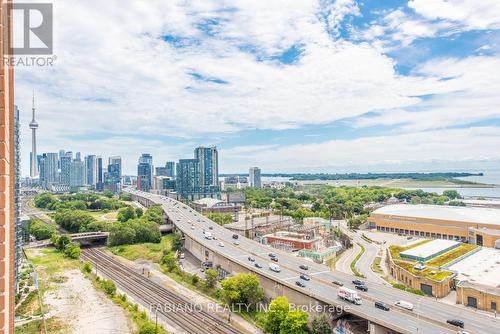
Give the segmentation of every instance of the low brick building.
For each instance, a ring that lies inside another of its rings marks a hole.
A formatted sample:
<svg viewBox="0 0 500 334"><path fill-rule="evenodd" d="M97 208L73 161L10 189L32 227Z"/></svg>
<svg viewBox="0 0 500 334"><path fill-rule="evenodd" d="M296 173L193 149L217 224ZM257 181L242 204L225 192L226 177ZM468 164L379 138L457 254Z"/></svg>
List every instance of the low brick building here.
<svg viewBox="0 0 500 334"><path fill-rule="evenodd" d="M319 250L323 248L323 239L320 237L316 237L312 238L305 234L283 231L279 231L272 234L268 234L264 236L266 243L275 246L280 246L278 245L287 246L292 250L299 250L303 249L315 251Z"/></svg>
<svg viewBox="0 0 500 334"><path fill-rule="evenodd" d="M458 283L456 287L457 292L456 297L456 303L461 304L481 310L496 312L500 312L500 290L497 288L478 284L474 283L474 284L464 281Z"/></svg>

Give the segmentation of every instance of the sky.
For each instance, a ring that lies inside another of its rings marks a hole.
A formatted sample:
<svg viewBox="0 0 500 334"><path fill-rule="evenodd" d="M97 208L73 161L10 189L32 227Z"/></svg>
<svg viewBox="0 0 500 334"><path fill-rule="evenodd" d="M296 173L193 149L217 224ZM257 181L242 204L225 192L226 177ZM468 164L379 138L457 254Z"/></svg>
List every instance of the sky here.
<svg viewBox="0 0 500 334"><path fill-rule="evenodd" d="M56 152L63 149L104 156L122 155L124 173L135 174L138 156L143 152L152 153L156 167L168 161L192 157L194 146L218 146L220 173L246 172L250 166L260 166L263 172L334 172L480 170L500 168L500 0L441 0L381 1L327 0L139 1L55 0L54 6L54 65L42 67L17 67L15 71L15 102L21 110L22 172L29 174L31 100L34 89L38 124L38 152Z"/></svg>

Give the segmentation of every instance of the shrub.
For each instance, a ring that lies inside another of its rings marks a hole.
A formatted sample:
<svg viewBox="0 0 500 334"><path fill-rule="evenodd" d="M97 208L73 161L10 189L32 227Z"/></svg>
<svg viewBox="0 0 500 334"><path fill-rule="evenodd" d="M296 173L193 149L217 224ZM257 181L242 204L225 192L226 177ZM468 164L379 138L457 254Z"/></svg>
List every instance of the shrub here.
<svg viewBox="0 0 500 334"><path fill-rule="evenodd" d="M31 219L30 222L29 233L34 236L37 240L43 240L51 238L51 237L55 232L56 234L56 229L54 225L47 224L37 219Z"/></svg>
<svg viewBox="0 0 500 334"><path fill-rule="evenodd" d="M248 274L239 273L236 276L224 279L221 283L223 288L223 294L224 298L228 304L236 305L237 304L243 304L252 309L254 308L259 301L261 301L264 296L263 290L260 286L258 278L252 274Z"/></svg>
<svg viewBox="0 0 500 334"><path fill-rule="evenodd" d="M90 262L85 262L83 265L82 270L86 273L90 273L92 270L92 266Z"/></svg>
<svg viewBox="0 0 500 334"><path fill-rule="evenodd" d="M66 209L56 212L54 218L57 223L65 229L72 232L81 232L86 231L87 225L88 225L96 220L88 212L80 210L75 210Z"/></svg>
<svg viewBox="0 0 500 334"><path fill-rule="evenodd" d="M104 279L100 281L100 284L105 293L111 296L114 296L116 292L116 286L113 281Z"/></svg>
<svg viewBox="0 0 500 334"><path fill-rule="evenodd" d="M161 260L161 264L165 266L167 271L172 272L177 266L177 265L174 253L172 252L168 252Z"/></svg>
<svg viewBox="0 0 500 334"><path fill-rule="evenodd" d="M68 257L74 259L79 259L81 251L80 249L80 245L79 244L74 242L71 242L65 246L64 249L64 254Z"/></svg>
<svg viewBox="0 0 500 334"><path fill-rule="evenodd" d="M142 324L139 330L139 334L156 334L156 332L155 325L151 323L147 322L147 323Z"/></svg>

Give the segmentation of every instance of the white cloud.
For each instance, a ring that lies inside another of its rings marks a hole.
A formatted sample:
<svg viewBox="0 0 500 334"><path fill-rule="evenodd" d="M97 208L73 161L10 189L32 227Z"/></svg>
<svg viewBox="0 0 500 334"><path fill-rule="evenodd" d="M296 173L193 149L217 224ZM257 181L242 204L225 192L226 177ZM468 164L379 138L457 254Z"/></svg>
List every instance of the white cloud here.
<svg viewBox="0 0 500 334"><path fill-rule="evenodd" d="M465 67L460 75L472 80L470 85L459 79L443 82L438 80L458 65L441 64L447 71L426 66L411 76L399 76L394 69L394 61L380 52L378 48L365 43L357 44L338 39L340 24L350 15L360 15L355 1L259 1L243 0L227 2L213 1L85 1L68 0L55 2L54 22L56 65L50 68L16 70L16 103L21 107L23 124L29 123L32 87L36 89L39 129L39 151L52 151L63 148L98 154L122 154L127 162L127 172L133 172L137 154L150 151L160 160L180 158L182 153L192 155L190 146L199 139L251 129L286 129L318 124L326 124L343 119L357 117L371 111L378 111L390 117L394 116L393 110L403 110L396 116L406 119L409 128L422 123L407 114L408 110L422 105L422 101L415 96L426 94L451 94L463 89L462 98L480 98L479 92L492 98L486 102L494 103L492 80L468 74L477 68ZM433 31L418 21L404 21L404 16L396 13L385 22L401 33L401 41L417 35L431 35ZM300 59L293 65L282 64L272 58L296 45L303 51ZM442 110L451 111L443 100L439 105L426 105L434 122ZM23 136L23 157L29 157L29 136ZM167 137L181 138L189 142L180 145L161 140ZM167 35L185 47L177 48L161 39ZM492 116L485 102L477 119ZM385 33L385 26L373 27L371 34L375 37ZM209 81L198 81L193 73L208 77ZM482 85L486 82L490 85L478 92L474 83ZM199 30L200 24L210 25L210 31ZM381 117L373 119L379 123L388 122ZM486 64L481 73L491 66Z"/></svg>
<svg viewBox="0 0 500 334"><path fill-rule="evenodd" d="M417 13L428 19L438 19L459 24L464 30L485 29L500 29L500 2L495 0L412 0L408 2L408 6L413 9Z"/></svg>
<svg viewBox="0 0 500 334"><path fill-rule="evenodd" d="M408 46L414 41L419 38L445 37L472 30L500 29L500 2L496 0L409 0L407 6L391 10L368 27L353 32L356 39L368 41L381 50L385 52Z"/></svg>
<svg viewBox="0 0 500 334"><path fill-rule="evenodd" d="M387 170L398 170L401 165L418 170L418 166L442 163L449 163L453 169L465 162L482 161L500 161L500 152L497 144L500 140L500 127L478 127L467 129L450 129L439 131L427 131L404 134L367 137L350 140L334 140L311 144L293 145L269 149L264 147L249 158L248 155L226 152L228 161L241 159L245 162L259 161L269 172L284 171L292 172L305 171L351 171L356 170L369 171L383 164Z"/></svg>
<svg viewBox="0 0 500 334"><path fill-rule="evenodd" d="M374 117L364 117L356 119L354 124L359 127L379 125L393 125L400 124L403 131L443 128L496 118L500 118L500 97L498 93L500 89L500 83L498 79L500 64L500 57L470 57L462 59L435 59L424 64L415 70L416 74L431 78L427 83L431 85L428 90L436 95L431 96L421 102L411 110L395 109L384 112Z"/></svg>

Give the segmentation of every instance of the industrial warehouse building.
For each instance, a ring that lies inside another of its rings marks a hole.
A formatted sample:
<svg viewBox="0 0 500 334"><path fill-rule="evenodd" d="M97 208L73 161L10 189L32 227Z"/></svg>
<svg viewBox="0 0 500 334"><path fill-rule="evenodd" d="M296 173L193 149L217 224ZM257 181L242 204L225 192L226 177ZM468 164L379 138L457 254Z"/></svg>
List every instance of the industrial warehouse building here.
<svg viewBox="0 0 500 334"><path fill-rule="evenodd" d="M378 209L372 212L368 218L369 228L375 228L379 231L396 233L400 234L430 238L454 240L458 240L482 246L500 248L500 209L472 207L464 207L429 205L420 205L399 204L395 205L389 205Z"/></svg>

